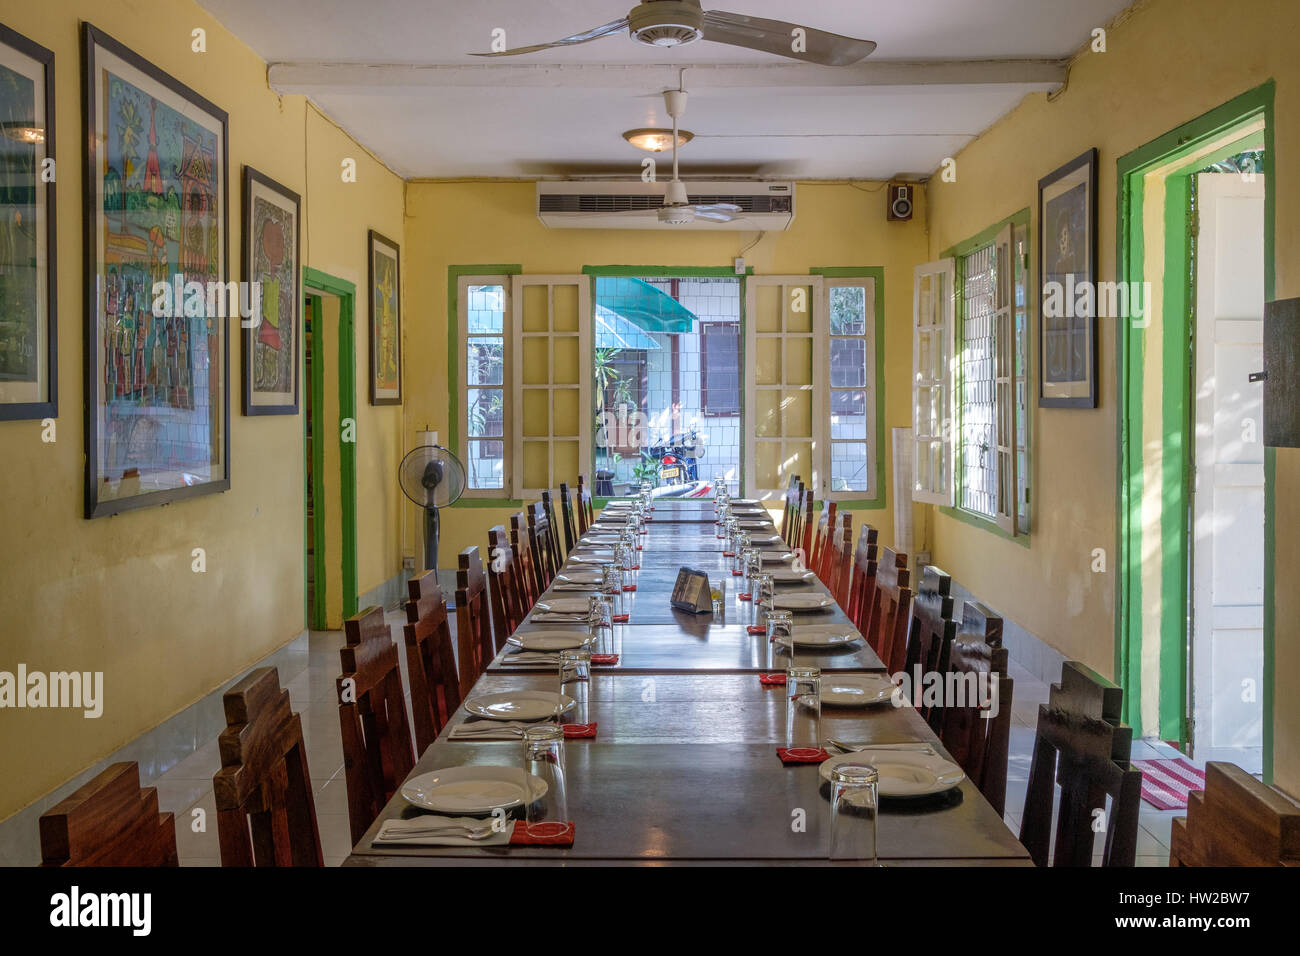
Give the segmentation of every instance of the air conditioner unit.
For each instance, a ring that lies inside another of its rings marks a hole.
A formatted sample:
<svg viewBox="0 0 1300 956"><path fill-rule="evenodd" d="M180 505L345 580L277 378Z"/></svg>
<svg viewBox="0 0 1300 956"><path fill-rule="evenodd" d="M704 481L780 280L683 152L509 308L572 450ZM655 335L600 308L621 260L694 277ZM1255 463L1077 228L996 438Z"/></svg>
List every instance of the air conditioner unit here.
<svg viewBox="0 0 1300 956"><path fill-rule="evenodd" d="M667 183L634 181L542 181L537 183L537 206L539 221L551 228L614 229L703 229L717 231L778 231L788 229L794 217L794 184L790 182L723 181L719 182L685 182L689 204L731 203L741 208L732 221L721 223L697 219L693 222L674 224L660 222L658 212L662 207Z"/></svg>

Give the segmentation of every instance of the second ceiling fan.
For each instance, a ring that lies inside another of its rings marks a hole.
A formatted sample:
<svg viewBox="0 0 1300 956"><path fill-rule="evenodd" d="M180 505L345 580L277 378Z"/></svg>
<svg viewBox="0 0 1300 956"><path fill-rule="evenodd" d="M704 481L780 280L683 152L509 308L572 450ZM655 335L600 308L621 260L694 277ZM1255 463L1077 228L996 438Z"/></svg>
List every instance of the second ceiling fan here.
<svg viewBox="0 0 1300 956"><path fill-rule="evenodd" d="M559 40L495 52L473 54L477 56L511 56L586 43L626 30L634 40L650 46L676 47L702 39L750 49L821 65L842 66L859 62L875 49L876 43L787 22L719 11L703 11L698 0L642 0L625 17Z"/></svg>

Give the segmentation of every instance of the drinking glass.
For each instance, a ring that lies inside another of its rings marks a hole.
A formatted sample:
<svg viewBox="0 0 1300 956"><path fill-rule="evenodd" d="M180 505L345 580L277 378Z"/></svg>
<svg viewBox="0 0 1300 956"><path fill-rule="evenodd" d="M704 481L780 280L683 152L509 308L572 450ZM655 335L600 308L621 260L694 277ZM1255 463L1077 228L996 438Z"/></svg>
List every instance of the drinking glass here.
<svg viewBox="0 0 1300 956"><path fill-rule="evenodd" d="M609 629L612 625L612 610L606 595L600 594L593 594L589 596L588 615L588 627L599 638L601 629Z"/></svg>
<svg viewBox="0 0 1300 956"><path fill-rule="evenodd" d="M575 700L572 719L574 723L585 724L590 722L589 708L591 668L591 653L589 647L562 649L559 655L559 694L567 695Z"/></svg>
<svg viewBox="0 0 1300 956"><path fill-rule="evenodd" d="M745 558L745 552L751 548L749 533L741 531L737 533L735 537L736 542L733 546L732 570L744 573L746 569L744 564Z"/></svg>
<svg viewBox="0 0 1300 956"><path fill-rule="evenodd" d="M756 576L751 595L756 607L770 614L774 609L775 585L773 575L767 572L759 572Z"/></svg>
<svg viewBox="0 0 1300 956"><path fill-rule="evenodd" d="M526 799L526 822L530 824L549 821L568 822L564 741L563 728L557 724L531 725L525 729L523 738L525 771L542 779L546 786L545 796L537 800Z"/></svg>
<svg viewBox="0 0 1300 956"><path fill-rule="evenodd" d="M724 473L720 472L714 474L713 478L715 501L720 497L721 492L726 489L726 477Z"/></svg>
<svg viewBox="0 0 1300 956"><path fill-rule="evenodd" d="M603 564L601 568L602 581L601 586L601 594L613 596L614 614L623 614L623 593L622 589L623 579L623 571L614 564Z"/></svg>
<svg viewBox="0 0 1300 956"><path fill-rule="evenodd" d="M787 706L786 745L787 749L804 748L820 749L820 687L821 681L819 667L790 666L787 671Z"/></svg>
<svg viewBox="0 0 1300 956"><path fill-rule="evenodd" d="M877 867L878 773L875 767L865 762L846 762L836 766L831 770L830 794L829 860L868 860L870 865Z"/></svg>
<svg viewBox="0 0 1300 956"><path fill-rule="evenodd" d="M715 619L715 623L725 623L722 619L725 611L726 599L726 582L725 578L720 578L717 582L711 584L712 613Z"/></svg>
<svg viewBox="0 0 1300 956"><path fill-rule="evenodd" d="M787 638L785 646L789 647L791 656L793 657L793 644L789 642L793 632L793 614L788 611L771 611L766 616L766 634L769 640L775 642L782 638Z"/></svg>

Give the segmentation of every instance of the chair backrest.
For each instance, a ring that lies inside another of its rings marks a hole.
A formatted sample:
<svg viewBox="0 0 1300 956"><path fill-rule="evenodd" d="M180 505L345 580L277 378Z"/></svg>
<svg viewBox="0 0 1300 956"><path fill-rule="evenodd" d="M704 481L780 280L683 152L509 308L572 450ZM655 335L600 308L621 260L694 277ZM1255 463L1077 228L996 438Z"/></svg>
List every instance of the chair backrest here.
<svg viewBox="0 0 1300 956"><path fill-rule="evenodd" d="M550 490L542 490L541 495L541 502L543 506L550 530L550 547L554 569L558 570L562 564L566 553L561 551L559 535L560 533Z"/></svg>
<svg viewBox="0 0 1300 956"><path fill-rule="evenodd" d="M794 536L795 540L788 542L789 546L794 549L802 549L805 566L816 571L812 566L812 537L814 529L814 495L811 489L805 489L801 483L799 492L798 511Z"/></svg>
<svg viewBox="0 0 1300 956"><path fill-rule="evenodd" d="M520 605L520 569L511 546L508 533L502 524L488 529L488 575L495 646L501 648L522 622L525 612Z"/></svg>
<svg viewBox="0 0 1300 956"><path fill-rule="evenodd" d="M853 544L852 533L852 512L844 511L839 514L831 540L828 544L828 575L825 581L833 596L842 609L848 607L851 575Z"/></svg>
<svg viewBox="0 0 1300 956"><path fill-rule="evenodd" d="M567 483L560 483L559 489L560 493L561 511L563 522L564 541L566 553L572 551L576 540L573 504Z"/></svg>
<svg viewBox="0 0 1300 956"><path fill-rule="evenodd" d="M457 659L459 663L460 691L462 699L498 652L492 637L487 582L477 546L470 546L458 555L457 588L455 594L457 633Z"/></svg>
<svg viewBox="0 0 1300 956"><path fill-rule="evenodd" d="M521 610L525 616L529 612L540 596L536 567L532 558L531 537L525 512L518 512L510 516L510 541L519 570Z"/></svg>
<svg viewBox="0 0 1300 956"><path fill-rule="evenodd" d="M878 554L878 529L865 523L860 531L850 573L849 600L844 610L854 625L865 636L868 632L869 612L873 602Z"/></svg>
<svg viewBox="0 0 1300 956"><path fill-rule="evenodd" d="M1041 703L1019 838L1037 866L1051 866L1090 867L1093 856L1095 811L1106 812L1106 796L1111 797L1102 856L1102 866L1135 866L1142 773L1129 765L1132 729L1120 721L1123 690L1078 661L1064 662L1061 682L1050 687L1048 704ZM1054 850L1051 846L1055 786L1060 783L1060 798Z"/></svg>
<svg viewBox="0 0 1300 956"><path fill-rule="evenodd" d="M911 593L909 571L906 566L906 556L887 548L881 548L881 556L878 562L867 631L864 634L890 674L902 670L905 662Z"/></svg>
<svg viewBox="0 0 1300 956"><path fill-rule="evenodd" d="M527 511L528 521L529 545L532 557L538 598L549 587L559 567L553 547L553 527L547 515L544 502L536 502L529 506Z"/></svg>
<svg viewBox="0 0 1300 956"><path fill-rule="evenodd" d="M927 565L921 569L920 581L912 603L911 622L904 665L905 672L911 677L919 666L922 674L946 675L949 664L949 653L958 628L953 618L953 599L951 595L952 577L935 566ZM933 730L938 731L941 725L943 706L942 695L922 695L914 685L912 702Z"/></svg>
<svg viewBox="0 0 1300 956"><path fill-rule="evenodd" d="M137 762L116 762L40 816L38 822L43 866L90 867L130 866L134 867L179 866L173 813L160 813L156 787L141 788Z"/></svg>
<svg viewBox="0 0 1300 956"><path fill-rule="evenodd" d="M788 544L792 542L793 521L797 511L800 480L797 475L791 475L784 497L784 506L781 529L781 537Z"/></svg>
<svg viewBox="0 0 1300 956"><path fill-rule="evenodd" d="M262 667L252 671L222 696L227 726L217 739L222 766L213 779L222 866L323 866L323 859L300 715L292 712L288 690L282 689L275 667Z"/></svg>
<svg viewBox="0 0 1300 956"><path fill-rule="evenodd" d="M1300 805L1231 763L1209 762L1206 766L1205 790L1189 793L1187 816L1172 820L1170 866L1300 866Z"/></svg>
<svg viewBox="0 0 1300 956"><path fill-rule="evenodd" d="M830 565L829 560L830 548L836 527L837 502L832 501L823 502L823 508L816 525L816 530L808 565L823 583L828 583Z"/></svg>
<svg viewBox="0 0 1300 956"><path fill-rule="evenodd" d="M962 693L962 700L949 700L943 710L940 737L945 747L999 814L1004 814L1014 681L1007 675L1008 651L1002 645L1002 618L978 602L965 602L961 623L950 649L948 671L955 676L951 684ZM986 688L981 690L977 684L986 680Z"/></svg>
<svg viewBox="0 0 1300 956"><path fill-rule="evenodd" d="M345 645L340 651L342 673L337 682L341 733L352 840L357 843L414 767L414 756L400 673L398 651L382 608L373 605L345 621Z"/></svg>
<svg viewBox="0 0 1300 956"><path fill-rule="evenodd" d="M577 496L578 530L580 536L586 534L594 520L594 515L592 497L590 490L586 485L585 476L579 473L577 485Z"/></svg>
<svg viewBox="0 0 1300 956"><path fill-rule="evenodd" d="M412 705L412 719L417 754L424 753L461 703L460 684L445 603L435 571L429 571L408 581L409 600L406 604L407 623L403 627Z"/></svg>

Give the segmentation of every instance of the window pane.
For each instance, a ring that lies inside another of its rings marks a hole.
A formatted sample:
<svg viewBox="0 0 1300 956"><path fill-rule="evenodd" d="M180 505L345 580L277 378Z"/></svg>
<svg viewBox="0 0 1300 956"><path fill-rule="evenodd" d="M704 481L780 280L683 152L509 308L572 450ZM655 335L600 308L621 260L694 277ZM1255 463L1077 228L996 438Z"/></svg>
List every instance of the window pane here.
<svg viewBox="0 0 1300 956"><path fill-rule="evenodd" d="M467 290L467 331L471 333L489 333L504 334L504 311L505 293L503 285L489 285L487 286L469 286Z"/></svg>
<svg viewBox="0 0 1300 956"><path fill-rule="evenodd" d="M830 339L830 360L831 386L839 388L857 388L866 386L866 344L864 338Z"/></svg>
<svg viewBox="0 0 1300 956"><path fill-rule="evenodd" d="M863 440L867 439L866 402L866 391L837 391L832 393L831 439L854 439Z"/></svg>
<svg viewBox="0 0 1300 956"><path fill-rule="evenodd" d="M470 440L468 444L468 487L472 489L504 489L504 443L499 441L478 441Z"/></svg>
<svg viewBox="0 0 1300 956"><path fill-rule="evenodd" d="M498 438L503 436L503 391L498 389L468 389L467 393L468 409L468 437L489 437Z"/></svg>
<svg viewBox="0 0 1300 956"><path fill-rule="evenodd" d="M498 338L469 338L467 345L467 385L503 385L504 351L503 341Z"/></svg>
<svg viewBox="0 0 1300 956"><path fill-rule="evenodd" d="M830 330L832 335L861 335L866 333L866 299L864 287L851 287L835 286L830 289Z"/></svg>
<svg viewBox="0 0 1300 956"><path fill-rule="evenodd" d="M865 443L833 442L831 446L832 455L831 466L831 491L855 491L864 492L868 490L867 457Z"/></svg>
<svg viewBox="0 0 1300 956"><path fill-rule="evenodd" d="M960 437L961 487L961 507L989 516L995 515L996 491L992 478L996 471L994 417L995 408L993 302L994 251L992 243L963 258L961 265L963 288L961 324L962 338L960 365L961 433Z"/></svg>

